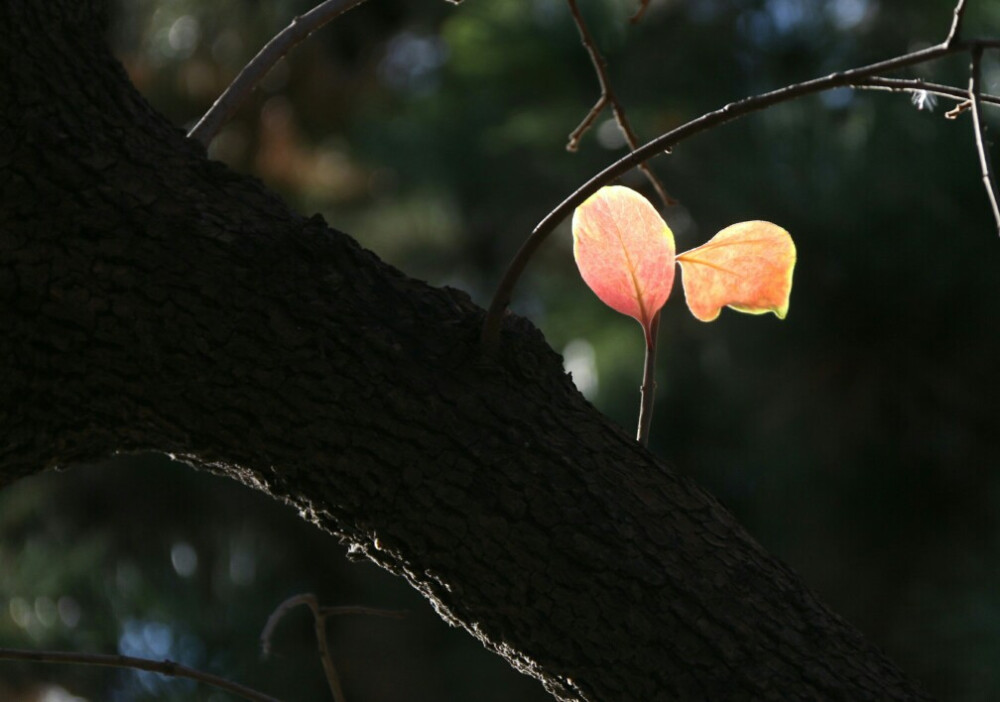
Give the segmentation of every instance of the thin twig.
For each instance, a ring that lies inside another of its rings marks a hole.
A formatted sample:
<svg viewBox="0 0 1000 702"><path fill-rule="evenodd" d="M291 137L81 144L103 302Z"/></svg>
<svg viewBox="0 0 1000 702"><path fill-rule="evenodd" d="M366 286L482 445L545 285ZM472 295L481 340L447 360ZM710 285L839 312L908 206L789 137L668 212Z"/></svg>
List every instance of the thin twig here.
<svg viewBox="0 0 1000 702"><path fill-rule="evenodd" d="M950 47L952 44L960 39L961 27L963 21L966 8L966 0L957 0L953 13L953 20L947 36L944 42L945 45Z"/></svg>
<svg viewBox="0 0 1000 702"><path fill-rule="evenodd" d="M571 152L577 150L580 140L593 124L601 111L610 103L618 102L606 71L607 63L603 56L598 50L595 43L579 10L576 0L567 0L571 15L580 35L581 42L588 54L597 76L601 92L600 97L581 122L579 126L571 132L566 148ZM627 141L629 130L627 120L625 126L619 123L619 128Z"/></svg>
<svg viewBox="0 0 1000 702"><path fill-rule="evenodd" d="M346 606L320 607L317 598L312 593L303 593L289 598L280 604L269 617L261 634L262 656L266 658L271 652L271 638L277 625L289 610L300 605L308 606L314 616L314 629L318 651L333 699L337 702L345 702L345 698L338 674L329 651L326 635L326 618L332 616L358 614L397 618L405 617L405 612L371 608L360 606Z"/></svg>
<svg viewBox="0 0 1000 702"><path fill-rule="evenodd" d="M602 94L580 123L570 134L566 149L572 152L576 151L583 136L592 126L596 119L600 114L608 103L608 99L606 95Z"/></svg>
<svg viewBox="0 0 1000 702"><path fill-rule="evenodd" d="M630 23L635 24L639 22L642 18L648 8L651 0L641 0L640 5L636 12L630 17Z"/></svg>
<svg viewBox="0 0 1000 702"><path fill-rule="evenodd" d="M941 97L955 100L960 103L969 103L969 90L950 86L927 82L920 79L902 79L888 78L875 76L852 84L848 87L861 90L883 90L893 92L906 92L911 93L924 92ZM981 94L980 98L982 102L1000 106L1000 96L985 94Z"/></svg>
<svg viewBox="0 0 1000 702"><path fill-rule="evenodd" d="M359 615L376 616L385 618L400 619L405 618L408 613L403 610L390 610L352 605L347 606L329 606L320 608L320 612L326 617L331 616Z"/></svg>
<svg viewBox="0 0 1000 702"><path fill-rule="evenodd" d="M270 651L270 639L276 625L290 609L299 605L307 605L313 613L314 621L314 631L317 642L317 647L331 694L335 702L345 702L345 698L338 674L330 656L327 644L325 629L325 618L322 614L315 596L309 593L294 596L281 603L270 616L261 635L262 654L266 657Z"/></svg>
<svg viewBox="0 0 1000 702"><path fill-rule="evenodd" d="M229 692L252 702L281 702L278 699L217 676L199 671L169 660L157 661L120 655L94 654L54 651L37 651L0 648L0 659L27 661L38 663L76 664L130 669L151 672L174 677L190 679Z"/></svg>
<svg viewBox="0 0 1000 702"><path fill-rule="evenodd" d="M579 9L576 0L567 0L574 21L578 29L582 44L588 53L596 73L601 91L601 96L570 136L566 149L575 152L583 135L590 129L604 107L610 106L618 126L631 151L638 149L639 141L627 118L624 108L617 98L607 73L607 62L598 50ZM664 205L669 207L677 203L668 194L660 181L646 164L642 163L639 167L652 185Z"/></svg>
<svg viewBox="0 0 1000 702"><path fill-rule="evenodd" d="M577 206L603 186L649 158L695 135L760 110L801 97L852 84L876 75L935 60L947 55L970 50L976 47L989 48L1000 48L1000 40L983 39L954 41L950 45L944 43L878 62L798 83L731 103L699 117L655 138L609 166L591 178L544 217L530 234L512 260L498 286L484 321L481 337L484 354L491 355L496 352L502 319L517 281L534 253L545 239Z"/></svg>
<svg viewBox="0 0 1000 702"><path fill-rule="evenodd" d="M972 50L972 56L970 72L969 92L974 128L975 140L982 172L982 177L995 222L1000 233L1000 206L998 202L997 186L993 170L989 151L985 142L984 131L981 119L980 70L982 50L979 46Z"/></svg>
<svg viewBox="0 0 1000 702"><path fill-rule="evenodd" d="M242 70L212 106L190 131L187 136L202 143L206 148L221 128L233 115L255 86L288 51L326 23L363 2L365 0L326 0L301 16L295 17L289 25L270 40Z"/></svg>
<svg viewBox="0 0 1000 702"><path fill-rule="evenodd" d="M644 370L642 384L640 388L641 396L637 435L637 441L643 446L648 446L651 423L655 401L655 365L657 345L657 337L660 318L660 311L652 319L649 337L647 341L644 362Z"/></svg>

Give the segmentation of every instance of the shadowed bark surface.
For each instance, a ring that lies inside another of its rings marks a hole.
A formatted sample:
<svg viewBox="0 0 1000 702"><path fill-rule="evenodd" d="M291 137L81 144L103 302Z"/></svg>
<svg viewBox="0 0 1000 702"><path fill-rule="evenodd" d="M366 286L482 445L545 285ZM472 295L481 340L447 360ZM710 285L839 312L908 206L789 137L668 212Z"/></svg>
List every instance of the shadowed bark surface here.
<svg viewBox="0 0 1000 702"><path fill-rule="evenodd" d="M303 516L418 588L447 620L463 627L564 700L918 699L921 692L853 628L826 609L786 567L762 551L713 498L645 451L580 397L542 337L527 321L509 318L498 360L482 359L477 345L482 313L462 292L429 287L394 270L318 219L300 217L258 183L207 160L204 151L146 105L103 43L99 12L88 3L7 0L0 10L0 486L46 468L87 464L121 451L162 450L297 505Z"/></svg>

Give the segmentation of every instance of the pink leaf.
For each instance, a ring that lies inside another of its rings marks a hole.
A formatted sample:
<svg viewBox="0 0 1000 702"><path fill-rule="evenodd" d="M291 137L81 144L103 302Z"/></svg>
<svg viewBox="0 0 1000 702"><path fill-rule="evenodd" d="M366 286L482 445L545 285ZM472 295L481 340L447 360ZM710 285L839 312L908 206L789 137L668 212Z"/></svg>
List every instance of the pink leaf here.
<svg viewBox="0 0 1000 702"><path fill-rule="evenodd" d="M693 315L701 321L712 321L717 318L722 307L728 306L738 311L754 314L772 312L782 320L787 314L796 254L795 246L788 232L774 224L762 221L749 221L732 225L724 229L703 245L676 256L682 270L682 281L687 303Z"/></svg>
<svg viewBox="0 0 1000 702"><path fill-rule="evenodd" d="M675 246L672 232L650 203L640 194L624 186L609 186L601 189L578 207L573 217L574 256L583 279L601 300L614 309L637 319L644 329L647 345L652 345L651 330L652 321L668 297L673 283Z"/></svg>

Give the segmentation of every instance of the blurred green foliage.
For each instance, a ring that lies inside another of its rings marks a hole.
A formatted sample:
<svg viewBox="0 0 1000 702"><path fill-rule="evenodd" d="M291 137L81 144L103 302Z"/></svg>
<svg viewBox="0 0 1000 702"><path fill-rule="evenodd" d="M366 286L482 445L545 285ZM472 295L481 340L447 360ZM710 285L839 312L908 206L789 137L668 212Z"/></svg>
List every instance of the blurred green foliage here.
<svg viewBox="0 0 1000 702"><path fill-rule="evenodd" d="M937 695L954 701L1000 697L1000 438L998 436L1000 249L979 178L968 114L952 121L913 106L905 95L842 90L789 103L697 137L651 163L679 204L665 212L681 249L697 245L731 222L757 218L775 220L795 236L800 258L787 321L725 313L710 326L694 320L681 304L666 305L661 331L660 387L651 448L716 493L759 540ZM574 154L564 151L567 136L598 97L596 78L561 0L466 1L460 7L371 0L313 36L276 68L211 146L210 155L261 178L307 215L315 211L412 276L464 288L485 305L505 264L535 223L584 180L624 152L605 113ZM333 633L351 701L547 699L537 684L507 671L468 637L447 630L406 588L366 566L345 564L336 545L281 508L234 485L144 459L24 481L0 494L0 645L162 653L296 699L321 699L324 694L304 614L283 626L277 663L256 663L255 640L269 611L286 596L310 589L326 601L413 609L409 621L337 621ZM744 95L890 56L941 40L950 24L952 0L653 0L642 23L628 25L633 1L580 2L639 137L649 138ZM138 89L176 124L189 127L264 42L312 4L304 0L120 0L111 37ZM631 430L637 411L642 349L640 328L603 307L576 276L565 224L529 268L516 293L514 307L540 326L597 406ZM54 680L90 699L226 699L153 676L1 665L0 681ZM958 56L902 74L966 86L968 59ZM970 35L1000 34L1000 4L970 0L966 26ZM1000 65L989 55L983 79L987 90L1000 92ZM623 181L650 194L642 177L631 173ZM994 111L987 120L990 146L1000 123ZM186 577L178 569L195 553L198 566Z"/></svg>

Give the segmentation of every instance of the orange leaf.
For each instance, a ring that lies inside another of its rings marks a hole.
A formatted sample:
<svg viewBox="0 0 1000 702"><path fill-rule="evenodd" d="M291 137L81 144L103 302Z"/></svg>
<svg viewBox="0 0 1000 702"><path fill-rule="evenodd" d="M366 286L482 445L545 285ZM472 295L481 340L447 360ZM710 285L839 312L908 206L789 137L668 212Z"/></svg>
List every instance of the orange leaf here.
<svg viewBox="0 0 1000 702"><path fill-rule="evenodd" d="M650 203L640 194L624 186L609 186L603 188L589 198L576 209L573 218L574 256L583 279L601 300L617 311L636 318L644 329L647 345L651 345L651 323L669 296L674 277L675 247L672 232Z"/></svg>
<svg viewBox="0 0 1000 702"><path fill-rule="evenodd" d="M703 245L678 255L686 301L693 315L701 321L712 321L717 318L722 307L727 306L738 311L753 314L772 312L782 320L787 314L796 254L794 243L786 230L772 223L761 221L750 221L734 224L724 229Z"/></svg>

